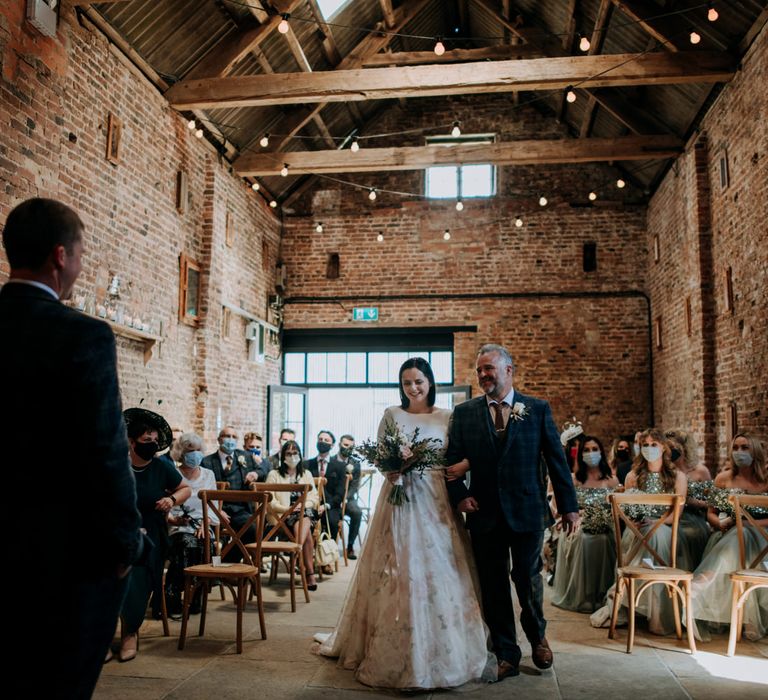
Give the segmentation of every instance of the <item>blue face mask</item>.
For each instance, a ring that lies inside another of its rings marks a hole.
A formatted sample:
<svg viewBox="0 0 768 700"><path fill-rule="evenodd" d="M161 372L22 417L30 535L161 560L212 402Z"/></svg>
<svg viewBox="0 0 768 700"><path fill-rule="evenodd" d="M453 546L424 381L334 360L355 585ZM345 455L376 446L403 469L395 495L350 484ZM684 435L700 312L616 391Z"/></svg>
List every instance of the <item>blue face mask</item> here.
<svg viewBox="0 0 768 700"><path fill-rule="evenodd" d="M193 451L183 454L182 459L184 465L190 467L199 467L203 459L203 453L197 449L197 451Z"/></svg>
<svg viewBox="0 0 768 700"><path fill-rule="evenodd" d="M737 468L745 468L751 466L753 461L753 457L751 453L746 451L738 451L734 450L732 453L732 459Z"/></svg>
<svg viewBox="0 0 768 700"><path fill-rule="evenodd" d="M644 458L649 462L653 462L659 459L662 455L662 448L658 446L644 445L641 448L641 452Z"/></svg>
<svg viewBox="0 0 768 700"><path fill-rule="evenodd" d="M260 456L261 454L261 449L259 448L249 448L249 453L250 451L253 455Z"/></svg>
<svg viewBox="0 0 768 700"><path fill-rule="evenodd" d="M237 442L236 438L229 437L225 437L221 442L221 450L225 453L229 455L233 453L237 446Z"/></svg>
<svg viewBox="0 0 768 700"><path fill-rule="evenodd" d="M590 467L598 467L601 461L601 456L600 452L583 452L583 458L584 462Z"/></svg>

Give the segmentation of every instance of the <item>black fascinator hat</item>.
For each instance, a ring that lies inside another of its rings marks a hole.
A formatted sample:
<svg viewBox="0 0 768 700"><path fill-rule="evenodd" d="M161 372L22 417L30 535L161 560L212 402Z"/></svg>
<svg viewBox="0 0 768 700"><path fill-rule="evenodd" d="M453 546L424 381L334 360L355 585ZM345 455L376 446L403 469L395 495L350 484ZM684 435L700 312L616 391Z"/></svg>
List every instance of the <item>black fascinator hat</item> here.
<svg viewBox="0 0 768 700"><path fill-rule="evenodd" d="M159 446L158 451L162 451L170 446L173 440L172 432L171 428L165 419L159 414L143 408L128 408L123 413L127 427L137 423L145 425L158 432L158 442Z"/></svg>

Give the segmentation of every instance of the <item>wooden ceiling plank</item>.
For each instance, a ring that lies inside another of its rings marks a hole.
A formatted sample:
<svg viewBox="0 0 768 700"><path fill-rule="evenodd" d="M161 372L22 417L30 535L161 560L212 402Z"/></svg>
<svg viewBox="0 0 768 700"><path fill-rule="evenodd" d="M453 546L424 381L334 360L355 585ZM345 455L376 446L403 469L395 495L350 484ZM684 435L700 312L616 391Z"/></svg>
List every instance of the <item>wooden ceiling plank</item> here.
<svg viewBox="0 0 768 700"><path fill-rule="evenodd" d="M684 143L676 137L664 135L660 136L629 136L614 138L509 141L487 144L457 144L450 146L435 145L411 147L363 148L356 152L348 150L309 151L243 155L232 165L240 176L266 176L278 174L284 163L288 164L292 175L331 173L376 172L384 170L413 170L438 165L449 165L475 163L492 163L498 165L522 165L641 160L675 157L683 151Z"/></svg>
<svg viewBox="0 0 768 700"><path fill-rule="evenodd" d="M166 94L169 103L179 109L261 106L315 102L361 101L406 97L565 89L570 85L586 88L670 84L729 82L735 71L734 59L727 54L708 52L680 52L676 54L658 52L643 54L624 54L531 59L508 61L370 69L341 70L309 73L287 73L186 80L171 87Z"/></svg>
<svg viewBox="0 0 768 700"><path fill-rule="evenodd" d="M450 63L455 63L475 61L504 60L523 58L541 57L543 53L536 47L521 44L519 45L499 45L470 49L457 49L447 50L443 55L438 57L433 51L401 52L378 53L363 60L360 65L365 68Z"/></svg>
<svg viewBox="0 0 768 700"><path fill-rule="evenodd" d="M395 25L396 21L395 15L393 7L391 0L379 0L379 1L384 19L385 25L387 28L391 28Z"/></svg>
<svg viewBox="0 0 768 700"><path fill-rule="evenodd" d="M664 48L673 52L681 50L686 45L686 39L681 36L681 29L674 21L672 17L654 18L655 16L663 13L663 9L657 4L648 0L612 0L614 5L634 21L653 38L662 44Z"/></svg>

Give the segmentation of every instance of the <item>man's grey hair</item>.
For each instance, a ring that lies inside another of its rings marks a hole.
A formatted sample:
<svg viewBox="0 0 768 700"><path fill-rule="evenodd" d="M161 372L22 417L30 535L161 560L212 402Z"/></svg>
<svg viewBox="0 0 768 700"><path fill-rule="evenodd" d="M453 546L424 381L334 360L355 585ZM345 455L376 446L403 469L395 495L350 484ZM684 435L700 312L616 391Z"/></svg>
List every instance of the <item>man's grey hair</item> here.
<svg viewBox="0 0 768 700"><path fill-rule="evenodd" d="M195 433L191 432L183 433L178 440L178 445L179 449L182 454L188 451L202 450L203 444L202 438Z"/></svg>
<svg viewBox="0 0 768 700"><path fill-rule="evenodd" d="M489 353L496 353L504 360L505 364L513 368L515 368L514 362L512 356L506 348L497 344L485 344L478 350L478 356Z"/></svg>

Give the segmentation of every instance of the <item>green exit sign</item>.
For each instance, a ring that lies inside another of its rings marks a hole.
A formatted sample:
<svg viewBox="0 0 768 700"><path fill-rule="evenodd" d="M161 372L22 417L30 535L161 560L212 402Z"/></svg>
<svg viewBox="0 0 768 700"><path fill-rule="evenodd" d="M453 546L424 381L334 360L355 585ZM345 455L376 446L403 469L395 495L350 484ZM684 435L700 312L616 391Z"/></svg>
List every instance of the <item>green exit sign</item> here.
<svg viewBox="0 0 768 700"><path fill-rule="evenodd" d="M366 321L370 322L379 320L379 311L377 307L353 307L353 321Z"/></svg>

